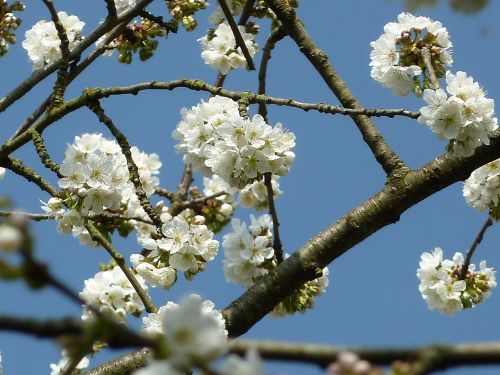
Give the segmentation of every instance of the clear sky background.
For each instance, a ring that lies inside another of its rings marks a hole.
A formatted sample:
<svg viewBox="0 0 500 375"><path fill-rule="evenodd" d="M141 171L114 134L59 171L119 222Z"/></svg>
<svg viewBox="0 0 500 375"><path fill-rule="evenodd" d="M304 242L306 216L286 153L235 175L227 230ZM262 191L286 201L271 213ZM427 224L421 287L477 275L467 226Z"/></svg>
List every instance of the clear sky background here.
<svg viewBox="0 0 500 375"><path fill-rule="evenodd" d="M418 291L418 280L415 275L421 253L441 246L449 259L455 251L466 251L487 216L465 205L460 182L435 195L404 213L399 222L381 230L330 265L330 285L313 310L301 315L277 319L266 318L256 324L243 338L310 342L340 345L401 346L500 340L500 292L494 289L491 298L473 310L463 311L452 317L428 310ZM382 188L385 175L367 148L350 118L313 113L287 108L269 107L271 123L281 122L297 136L296 160L289 175L281 180L282 195L277 202L285 251L292 253L313 236ZM397 97L371 79L369 66L370 42L378 38L387 22L393 21L404 8L403 0L356 0L348 1L311 0L302 2L298 11L311 35L364 106L418 110L425 102L414 97ZM170 135L180 118L180 108L197 104L207 94L178 89L173 92L144 92L137 96L113 97L102 102L104 107L133 144L146 152L159 154L163 164L160 175L161 185L173 191L178 182L183 166ZM214 82L217 72L201 61L198 39L207 32L206 19L214 7L197 15L200 25L193 33L182 30L162 41L155 57L143 64L137 59L130 65L119 64L115 58L101 58L71 85L66 98L78 96L84 87L128 85L149 80L167 81L187 77ZM487 89L489 98L500 99L498 71L500 30L498 26L500 2L492 1L479 13L467 16L450 10L447 1L441 0L437 7L418 10L419 14L441 21L449 31L453 42L453 71L464 70ZM32 224L36 241L37 257L49 263L52 271L78 292L82 289L84 280L98 272L98 263L110 260L105 250L84 248L70 235L58 235L54 221ZM279 97L292 97L300 101L337 103L336 99L292 41L286 38L275 48L269 68L268 94ZM411 167L417 168L443 153L445 146L425 126L409 119L374 119L389 143ZM59 361L60 349L51 341L0 332L0 348L5 375L49 373L49 363ZM0 314L42 317L80 316L81 309L52 291L32 292L21 282L0 285ZM222 270L222 248L217 259L191 282L180 280L171 291L154 290L152 294L158 306L194 290L222 309L244 291L238 286L225 283ZM0 63L0 97L31 74L31 64L21 46L25 31L48 14L41 1L26 0L26 9L20 16L24 21L18 32L18 43ZM67 143L83 132L101 132L106 136L111 136L88 110L83 109L66 117L44 133L48 150L54 160L60 163ZM54 78L50 77L0 116L0 141L7 139L50 91ZM0 185L0 193L14 199L17 208L40 213L39 199L48 200L48 195L9 172ZM88 34L105 15L104 0L71 1L54 1L57 8L79 16L86 24L83 35ZM500 228L494 225L486 235L473 260L487 259L488 265L500 270ZM257 73L241 70L230 73L224 87L235 90L257 90ZM294 366L274 363L266 366L269 373L314 375L324 373L313 366ZM15 154L56 184L57 180L43 169L29 143ZM499 374L500 367L454 369L438 374L459 375ZM126 256L138 250L134 235L127 240L116 238L116 245ZM91 361L91 367L111 358L120 352L104 352ZM264 21L259 38L261 47L270 25ZM238 209L237 216L249 221L249 210ZM165 13L162 2L152 8ZM194 184L202 184L198 175ZM137 319L130 324L140 326ZM260 52L254 60L260 62Z"/></svg>

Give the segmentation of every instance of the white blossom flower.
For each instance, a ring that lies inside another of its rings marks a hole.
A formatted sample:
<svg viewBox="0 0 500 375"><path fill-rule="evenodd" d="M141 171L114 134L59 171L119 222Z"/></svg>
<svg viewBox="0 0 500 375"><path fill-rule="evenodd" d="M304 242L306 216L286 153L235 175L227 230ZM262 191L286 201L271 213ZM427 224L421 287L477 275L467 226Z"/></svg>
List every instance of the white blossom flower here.
<svg viewBox="0 0 500 375"><path fill-rule="evenodd" d="M19 249L21 245L23 240L23 236L19 228L3 222L0 226L0 250L8 252Z"/></svg>
<svg viewBox="0 0 500 375"><path fill-rule="evenodd" d="M198 215L192 216L189 210L185 210L173 218L168 214L161 219L164 223L162 227L163 238L152 238L152 233L156 232L156 228L151 226L140 226L141 230L138 237L138 242L144 249L149 250L147 255L132 254L131 259L134 269L146 279L153 286L159 286L167 290L177 279L176 270L187 272L186 276L189 277L203 270L205 262L213 260L218 251L219 242L213 239L214 233L204 224L205 220L203 216Z"/></svg>
<svg viewBox="0 0 500 375"><path fill-rule="evenodd" d="M43 20L38 22L29 30L25 34L25 39L21 45L27 50L29 58L33 63L33 70L42 69L45 65L50 64L61 58L62 54L60 48L60 42L56 28L53 22ZM58 16L66 32L69 43L69 49L72 50L83 38L81 33L85 23L80 21L78 17L73 15L69 16L66 12L60 11Z"/></svg>
<svg viewBox="0 0 500 375"><path fill-rule="evenodd" d="M50 375L60 375L65 367L70 361L71 359L67 351L63 350L61 354L61 358L57 364L52 363L50 366L51 371ZM87 357L83 357L79 363L77 364L76 369L80 369L79 370L87 368L89 365L89 360ZM0 373L1 375L1 370Z"/></svg>
<svg viewBox="0 0 500 375"><path fill-rule="evenodd" d="M0 167L0 181L4 179L6 173L6 169L2 167Z"/></svg>
<svg viewBox="0 0 500 375"><path fill-rule="evenodd" d="M83 291L79 293L80 297L102 313L109 313L120 321L124 319L127 313L136 315L140 315L145 308L137 293L121 269L117 265L113 269L105 271L98 272L93 278L85 280ZM91 311L85 308L82 317L83 321L89 319L92 315ZM137 280L143 289L148 290L143 279L140 275L136 275Z"/></svg>
<svg viewBox="0 0 500 375"><path fill-rule="evenodd" d="M166 360L150 360L145 367L139 369L133 372L132 375L184 375L185 372L178 371Z"/></svg>
<svg viewBox="0 0 500 375"><path fill-rule="evenodd" d="M453 260L443 259L443 253L440 248L436 248L432 253L424 252L421 256L420 267L417 271L417 276L420 281L419 289L425 301L430 309L452 314L463 309L474 307L479 303L489 296L489 290L496 286L495 271L491 268L487 268L484 260L480 264L480 270L476 272L474 264L470 264L463 279L460 278L464 262L464 258L462 254L457 252L453 257Z"/></svg>
<svg viewBox="0 0 500 375"><path fill-rule="evenodd" d="M148 334L162 334L170 354L168 360L176 369L184 370L194 363L199 364L207 364L226 351L227 333L224 320L220 312L214 309L214 304L208 300L202 301L200 296L193 294L186 297L178 304L171 302L160 308L156 314L152 313L143 319L144 329Z"/></svg>
<svg viewBox="0 0 500 375"><path fill-rule="evenodd" d="M425 87L428 87L429 73L423 61L422 52L424 46L429 51L433 68L438 78L444 76L444 67L452 64L451 51L452 44L447 31L440 22L432 20L426 17L417 17L407 13L400 13L398 17L398 22L391 22L385 25L383 34L375 41L371 42L372 50L370 55L371 77L386 87L391 88L394 94L402 96L412 92L421 93Z"/></svg>
<svg viewBox="0 0 500 375"><path fill-rule="evenodd" d="M241 0L226 0L227 6L234 18L235 17L239 16L243 9L245 4L245 2ZM225 17L220 6L217 6L217 9L209 16L208 20L210 24L216 25L224 21Z"/></svg>
<svg viewBox="0 0 500 375"><path fill-rule="evenodd" d="M256 181L261 181L265 173L281 176L286 175L289 171L295 155L291 150L295 145L295 136L290 132L285 131L280 123L273 127L269 126L259 114L250 119L244 119L239 116L237 103L229 99L214 97L207 102L203 102L190 110L182 110L183 118L173 133L173 137L179 141L176 147L178 151L184 153L184 162L193 164L193 169L202 171L206 175L215 174L222 178L229 186L241 188Z"/></svg>
<svg viewBox="0 0 500 375"><path fill-rule="evenodd" d="M264 375L264 366L262 361L256 349L248 350L244 359L239 356L233 354L228 356L225 360L219 373L222 375Z"/></svg>
<svg viewBox="0 0 500 375"><path fill-rule="evenodd" d="M246 66L246 61L240 48L236 46L235 38L231 29L227 22L221 22L216 29L198 40L201 44L203 50L201 56L204 61L212 67L220 70L222 74L226 75L230 69L236 69ZM250 56L254 56L257 52L258 47L255 41L255 35L251 33L246 33L244 26L238 26L242 37L249 52Z"/></svg>
<svg viewBox="0 0 500 375"><path fill-rule="evenodd" d="M116 10L118 15L120 15L125 12L131 8L136 5L136 0L114 0Z"/></svg>
<svg viewBox="0 0 500 375"><path fill-rule="evenodd" d="M495 160L495 161L488 163L472 172L470 177L464 182L463 191L463 195L467 203L481 212L488 209L495 218L497 217L496 210L499 202L500 194L500 159Z"/></svg>
<svg viewBox="0 0 500 375"><path fill-rule="evenodd" d="M71 213L64 213L62 207L57 208L58 212L43 203L42 210L54 215L58 221L58 230L65 233L72 232L74 236L79 238L82 244L93 246L97 245L90 237L89 233L83 226L82 216L97 215L103 214L109 211L115 212L120 210L125 216L134 217L147 217L135 193L135 188L131 181L126 159L117 141L105 139L102 134L86 133L76 137L74 143L67 146L64 159L59 171L62 176L57 184L69 194L66 204L74 208ZM137 166L142 185L147 196L152 195L159 182L157 175L161 166L161 162L156 154L146 154L140 151L135 147L131 147L132 158ZM53 200L52 205L56 205Z"/></svg>
<svg viewBox="0 0 500 375"><path fill-rule="evenodd" d="M485 97L484 91L480 88L479 84L465 73L460 71L455 74L446 71L447 93L442 89L435 90L425 89L423 98L428 105L420 109L421 114L418 119L419 122L424 123L440 138L449 139L448 152L457 156L471 156L476 148L483 144L489 144L488 134L498 128L497 119L494 115L494 100Z"/></svg>

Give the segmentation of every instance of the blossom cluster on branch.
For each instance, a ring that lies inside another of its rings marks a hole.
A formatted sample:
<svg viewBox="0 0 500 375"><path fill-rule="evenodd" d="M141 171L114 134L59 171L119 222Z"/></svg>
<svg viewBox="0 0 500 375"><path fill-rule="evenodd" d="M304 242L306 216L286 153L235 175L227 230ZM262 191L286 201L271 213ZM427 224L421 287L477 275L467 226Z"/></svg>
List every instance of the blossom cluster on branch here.
<svg viewBox="0 0 500 375"><path fill-rule="evenodd" d="M458 252L454 255L452 260L443 259L443 253L441 248L435 248L432 253L424 252L421 256L420 267L417 271L417 275L420 280L419 290L430 309L444 312L449 314L453 314L463 309L474 307L490 295L490 289L496 287L496 282L495 271L491 268L486 267L486 262L481 260L479 270L477 270L474 264L469 264L464 277L461 277L464 264L464 258L462 254Z"/></svg>
<svg viewBox="0 0 500 375"><path fill-rule="evenodd" d="M53 21L40 20L32 28L25 33L25 39L21 45L27 50L28 55L33 64L33 70L37 70L42 68L46 65L51 64L62 57L60 45L61 44L56 27ZM59 11L58 17L65 30L69 44L68 48L71 50L83 39L82 32L85 23L74 15L69 15L63 11Z"/></svg>
<svg viewBox="0 0 500 375"><path fill-rule="evenodd" d="M184 153L184 160L186 164L191 164L194 169L209 175L214 174L219 176L231 186L240 188L262 179L264 174L269 172L276 175L283 176L287 174L295 157L292 149L295 145L295 137L293 133L284 130L280 122L274 128L267 124L260 115L256 115L251 119L245 119L240 116L237 103L230 99L216 96L188 110L182 109L182 120L178 125L172 136L179 142L176 147L179 152Z"/></svg>

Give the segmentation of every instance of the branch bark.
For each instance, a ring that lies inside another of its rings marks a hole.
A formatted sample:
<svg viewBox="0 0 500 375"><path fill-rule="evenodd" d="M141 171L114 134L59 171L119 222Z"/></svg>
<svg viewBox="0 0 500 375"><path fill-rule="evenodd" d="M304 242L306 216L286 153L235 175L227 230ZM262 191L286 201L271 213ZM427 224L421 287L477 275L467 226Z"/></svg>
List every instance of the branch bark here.
<svg viewBox="0 0 500 375"><path fill-rule="evenodd" d="M268 313L281 301L306 282L317 278L323 268L347 251L380 229L398 221L401 215L409 208L442 189L456 182L466 179L472 171L490 161L500 157L500 131L493 134L491 145L478 148L475 154L468 158L440 157L419 169L405 172L392 179L376 194L341 218L310 240L290 257L279 265L261 280L223 310L227 328L231 337L237 337L244 333Z"/></svg>
<svg viewBox="0 0 500 375"><path fill-rule="evenodd" d="M287 29L289 35L295 42L300 50L320 74L324 81L339 100L342 105L347 108L360 108L361 106L347 86L329 62L328 57L314 42L306 30L303 23L296 14L294 9L288 5L288 1L276 0L267 0L267 3L274 12L278 18ZM362 135L365 142L371 150L375 158L382 167L388 176L398 169L404 168L405 164L386 142L382 134L376 127L369 117L361 115L351 115L352 118Z"/></svg>

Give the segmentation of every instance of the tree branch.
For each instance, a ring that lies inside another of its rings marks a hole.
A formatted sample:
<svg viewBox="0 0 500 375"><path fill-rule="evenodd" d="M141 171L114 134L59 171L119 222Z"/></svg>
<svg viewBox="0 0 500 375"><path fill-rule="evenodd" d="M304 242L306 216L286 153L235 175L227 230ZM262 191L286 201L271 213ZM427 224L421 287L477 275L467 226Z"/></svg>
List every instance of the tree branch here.
<svg viewBox="0 0 500 375"><path fill-rule="evenodd" d="M322 50L318 48L306 30L302 22L296 14L293 8L288 5L288 2L279 0L268 0L267 3L274 12L278 18L286 27L290 36L295 42L301 51L320 74L322 78L344 107L351 108L357 108L361 107L345 83L331 65L328 61L328 58ZM386 142L382 134L376 127L369 117L358 114L351 116L376 159L388 176L397 170L406 167L404 163Z"/></svg>
<svg viewBox="0 0 500 375"><path fill-rule="evenodd" d="M248 66L249 70L255 70L254 64L244 40L237 25L225 0L217 0L232 31L235 38L236 45L240 48L244 56Z"/></svg>
<svg viewBox="0 0 500 375"><path fill-rule="evenodd" d="M156 313L158 309L157 308L147 292L142 288L134 274L130 269L126 263L122 254L116 250L112 244L106 239L92 223L88 222L85 226L93 240L101 244L112 257L123 272L137 293L139 297L143 303L147 312L152 313L150 312Z"/></svg>
<svg viewBox="0 0 500 375"><path fill-rule="evenodd" d="M279 229L280 224L275 206L274 199L274 195L272 185L272 173L264 173L264 182L267 190L269 211L271 215L273 224L273 236L274 240L273 247L278 264L282 262L284 258L283 253L282 243L280 238Z"/></svg>
<svg viewBox="0 0 500 375"><path fill-rule="evenodd" d="M434 69L432 65L431 53L429 49L426 47L421 48L421 53L423 61L427 70L432 87L433 90L438 90L440 86L439 81L437 77Z"/></svg>
<svg viewBox="0 0 500 375"><path fill-rule="evenodd" d="M473 156L466 158L459 158L444 156L438 158L419 169L403 173L396 178L389 180L381 190L362 204L355 208L310 240L290 257L272 270L261 280L223 310L227 328L231 337L236 337L244 333L274 308L281 301L306 282L317 278L323 268L354 246L382 228L399 220L401 214L409 208L442 189L458 181L466 179L472 171L492 160L500 158L500 131L492 134L491 145L478 148Z"/></svg>
<svg viewBox="0 0 500 375"><path fill-rule="evenodd" d="M422 363L426 363L426 373L462 366L477 365L500 364L500 342L482 343L469 343L446 345L432 345L406 348L392 347L354 347L268 341L238 340L231 340L229 344L229 352L243 356L250 349L255 348L263 359L305 363L319 366L324 368L336 360L339 353L344 352L352 352L358 354L363 359L378 365L390 365L396 361L413 362L422 370ZM141 349L124 355L114 360L101 365L84 374L89 375L116 375L127 374L134 370L143 366L149 353L148 349Z"/></svg>
<svg viewBox="0 0 500 375"><path fill-rule="evenodd" d="M127 23L137 15L142 9L154 0L138 0L135 6L115 19L108 18L101 24L89 35L78 44L69 54L69 61L74 60L79 58L83 51L93 44L102 36L116 26L124 22ZM12 104L23 96L46 77L58 69L60 65L64 62L64 58L62 58L49 65L32 73L33 74L4 97L0 99L0 112L4 111Z"/></svg>
<svg viewBox="0 0 500 375"><path fill-rule="evenodd" d="M140 177L138 168L132 156L131 147L125 135L116 127L111 119L105 113L99 102L90 102L89 107L103 124L107 127L116 139L127 162L127 166L130 176L130 181L134 184L135 192L142 207L156 227L160 230L162 225L162 222L158 214L152 206L144 190Z"/></svg>
<svg viewBox="0 0 500 375"><path fill-rule="evenodd" d="M468 250L462 267L459 275L459 279L463 280L466 278L469 266L471 262L472 257L476 248L481 242L486 231L493 223L493 221L490 216L489 216L479 232Z"/></svg>
<svg viewBox="0 0 500 375"><path fill-rule="evenodd" d="M181 87L196 91L203 91L230 98L236 101L244 97L248 98L249 103L263 103L296 108L306 111L313 110L323 113L348 115L361 114L368 116L386 116L390 117L399 116L403 116L416 119L420 115L419 112L414 112L402 109L381 109L359 108L348 108L320 103L304 103L289 99L278 98L247 92L234 92L210 85L203 81L199 80L182 79L168 82L160 82L154 81L137 84L132 86L88 89L79 97L68 101L60 107L54 109L29 129L37 131L40 134L49 126L66 115L94 101L111 96L128 94L137 95L140 91L149 90L165 90L170 91ZM31 140L30 130L24 132L14 139L6 142L0 148L0 156L9 154Z"/></svg>
<svg viewBox="0 0 500 375"><path fill-rule="evenodd" d="M287 35L286 28L282 25L272 31L265 44L262 51L263 51L258 76L259 85L258 90L258 94L263 95L266 93L266 83L267 69L268 63L271 58L271 53L275 46L277 42L281 40ZM265 103L259 103L259 114L263 117L266 122L268 121L267 116L267 107Z"/></svg>

